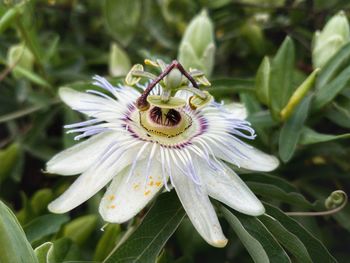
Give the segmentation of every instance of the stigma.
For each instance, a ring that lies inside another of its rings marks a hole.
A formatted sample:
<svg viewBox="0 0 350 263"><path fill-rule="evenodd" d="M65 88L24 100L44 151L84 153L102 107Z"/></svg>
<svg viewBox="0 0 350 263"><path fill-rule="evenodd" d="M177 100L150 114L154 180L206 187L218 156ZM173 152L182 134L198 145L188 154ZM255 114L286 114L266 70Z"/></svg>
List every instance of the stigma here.
<svg viewBox="0 0 350 263"><path fill-rule="evenodd" d="M148 132L153 135L163 136L169 138L177 136L181 134L191 126L192 122L191 117L184 111L181 108L177 109L171 109L154 106L145 111L139 111L140 117L140 123L143 128Z"/></svg>

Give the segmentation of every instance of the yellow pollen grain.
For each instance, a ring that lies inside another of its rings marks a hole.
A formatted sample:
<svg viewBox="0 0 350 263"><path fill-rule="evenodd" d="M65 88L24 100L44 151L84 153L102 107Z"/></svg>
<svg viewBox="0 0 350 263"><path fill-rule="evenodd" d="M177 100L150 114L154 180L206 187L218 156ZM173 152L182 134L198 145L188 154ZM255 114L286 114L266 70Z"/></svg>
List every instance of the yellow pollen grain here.
<svg viewBox="0 0 350 263"><path fill-rule="evenodd" d="M152 191L148 190L144 192L145 197L146 196L150 194L151 192Z"/></svg>
<svg viewBox="0 0 350 263"><path fill-rule="evenodd" d="M115 199L115 195L111 195L107 198L111 201L113 201Z"/></svg>
<svg viewBox="0 0 350 263"><path fill-rule="evenodd" d="M134 190L137 190L139 188L140 184L134 184L133 186Z"/></svg>
<svg viewBox="0 0 350 263"><path fill-rule="evenodd" d="M162 182L158 181L155 183L158 188L161 184L161 183Z"/></svg>
<svg viewBox="0 0 350 263"><path fill-rule="evenodd" d="M152 186L154 185L154 181L150 181L149 185Z"/></svg>
<svg viewBox="0 0 350 263"><path fill-rule="evenodd" d="M108 207L112 209L116 208L116 205L113 204Z"/></svg>

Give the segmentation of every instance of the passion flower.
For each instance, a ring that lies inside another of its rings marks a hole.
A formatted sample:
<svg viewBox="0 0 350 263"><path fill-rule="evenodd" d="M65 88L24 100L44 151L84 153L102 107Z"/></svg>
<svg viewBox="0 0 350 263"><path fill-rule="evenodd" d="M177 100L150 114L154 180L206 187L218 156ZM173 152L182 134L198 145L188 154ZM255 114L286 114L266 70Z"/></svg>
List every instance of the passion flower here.
<svg viewBox="0 0 350 263"><path fill-rule="evenodd" d="M201 91L200 87L209 83L201 72L194 70L186 72L177 61L167 65L160 60L156 62L148 61L146 63L161 69L161 74L157 76L144 71L141 65L134 67L127 77L127 82L131 82L141 88L141 92L129 86L120 85L115 87L102 77L94 76L94 84L105 91L89 90L85 94L69 88L60 88L59 93L62 100L73 109L89 116L89 120L65 126L69 133L79 133L75 139L89 138L54 156L47 164L47 172L65 175L81 174L76 181L58 198L49 204L49 210L55 213L65 213L80 205L110 183L100 205L99 211L105 222L122 223L132 218L142 209L163 189L170 191L173 187L198 233L210 244L217 247L223 247L227 243L209 196L245 214L255 216L263 214L265 210L261 202L231 168L225 163L230 163L242 168L258 171L270 171L278 167L278 160L246 144L240 138L252 140L256 135L245 118L241 107L227 107L214 101L208 92ZM136 83L143 77L151 78L151 82L145 87ZM174 69L178 71L171 75Z"/></svg>

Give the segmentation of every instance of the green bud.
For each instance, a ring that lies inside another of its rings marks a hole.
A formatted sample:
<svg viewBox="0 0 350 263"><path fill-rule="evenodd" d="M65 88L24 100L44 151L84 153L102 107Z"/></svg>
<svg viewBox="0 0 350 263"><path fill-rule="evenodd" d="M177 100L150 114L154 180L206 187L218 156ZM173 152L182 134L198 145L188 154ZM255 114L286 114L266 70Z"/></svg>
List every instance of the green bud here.
<svg viewBox="0 0 350 263"><path fill-rule="evenodd" d="M321 31L316 31L314 37L313 41L312 56L313 64L314 68L323 67L332 56L344 45L349 42L350 38L350 34L349 23L345 14L342 10L330 19Z"/></svg>
<svg viewBox="0 0 350 263"><path fill-rule="evenodd" d="M7 63L9 67L13 68L15 69L11 72L15 78L19 78L23 76L20 72L16 71L16 67L19 67L30 72L33 70L34 61L34 57L30 50L23 44L18 44L10 47L10 48L7 55Z"/></svg>
<svg viewBox="0 0 350 263"><path fill-rule="evenodd" d="M165 88L170 90L174 90L178 88L180 85L182 81L182 76L181 72L177 69L175 67L165 78Z"/></svg>
<svg viewBox="0 0 350 263"><path fill-rule="evenodd" d="M125 51L121 48L115 43L112 43L111 45L109 59L109 71L110 75L115 77L122 76L126 75L131 67L130 59L129 58Z"/></svg>
<svg viewBox="0 0 350 263"><path fill-rule="evenodd" d="M214 36L214 31L213 24L209 18L207 13L204 9L200 14L193 18L189 25L187 27L181 42L179 50L178 59L181 64L188 70L191 68L195 68L203 71L208 77L211 73L213 68L214 62L215 49Z"/></svg>

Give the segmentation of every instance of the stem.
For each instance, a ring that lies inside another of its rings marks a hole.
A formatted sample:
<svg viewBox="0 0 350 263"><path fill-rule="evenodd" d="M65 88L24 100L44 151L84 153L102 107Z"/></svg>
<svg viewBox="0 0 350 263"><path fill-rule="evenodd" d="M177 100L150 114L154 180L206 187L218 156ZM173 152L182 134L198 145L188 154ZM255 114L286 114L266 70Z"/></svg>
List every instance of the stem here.
<svg viewBox="0 0 350 263"><path fill-rule="evenodd" d="M142 95L138 98L136 102L136 106L141 110L147 110L149 107L149 103L147 102L147 98L152 89L165 77L175 68L176 68L190 81L194 88L199 89L198 85L197 84L193 78L183 67L177 60L173 60L171 64L169 64L159 76L153 80L145 90Z"/></svg>

